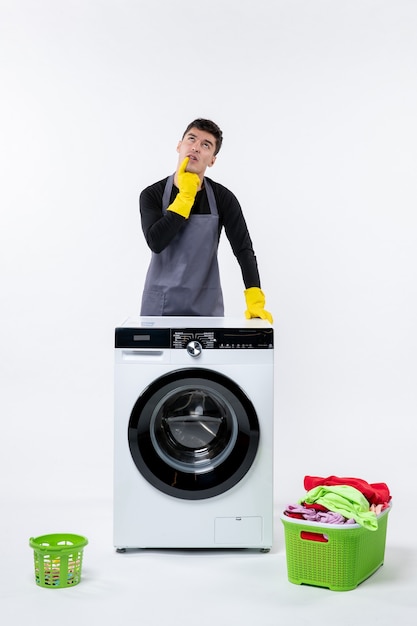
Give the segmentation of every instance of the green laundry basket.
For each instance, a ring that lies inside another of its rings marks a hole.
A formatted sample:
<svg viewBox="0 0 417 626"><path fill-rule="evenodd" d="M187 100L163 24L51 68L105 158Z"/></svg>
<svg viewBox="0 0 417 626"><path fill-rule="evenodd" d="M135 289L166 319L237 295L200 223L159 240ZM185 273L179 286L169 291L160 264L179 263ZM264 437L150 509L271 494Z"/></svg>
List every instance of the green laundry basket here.
<svg viewBox="0 0 417 626"><path fill-rule="evenodd" d="M284 525L288 578L291 583L311 585L328 588L335 591L345 591L354 589L362 582L373 574L384 562L388 515L391 506L378 515L378 530L371 531L358 524L333 524L307 521L291 518L281 514L281 520Z"/></svg>
<svg viewBox="0 0 417 626"><path fill-rule="evenodd" d="M87 538L74 534L49 534L34 538L30 538L29 543L34 551L34 556L35 576L36 584L45 588L66 588L74 586L80 582L83 556L83 549L88 543Z"/></svg>

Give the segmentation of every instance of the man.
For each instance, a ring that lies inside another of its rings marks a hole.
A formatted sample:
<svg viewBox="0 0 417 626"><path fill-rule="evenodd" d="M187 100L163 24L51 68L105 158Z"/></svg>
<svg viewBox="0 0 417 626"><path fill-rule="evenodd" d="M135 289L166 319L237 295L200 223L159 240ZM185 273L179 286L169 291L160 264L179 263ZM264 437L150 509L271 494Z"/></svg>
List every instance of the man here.
<svg viewBox="0 0 417 626"><path fill-rule="evenodd" d="M240 204L232 192L205 176L206 169L213 166L222 143L222 131L213 121L198 118L189 124L177 146L178 160L176 173L144 189L140 195L140 208L142 228L148 245L153 252L147 274L142 299L141 316L224 316L224 309L217 257L220 235L223 227L240 266L245 287L246 310L245 315L247 319L258 317L272 322L272 315L264 309L265 297L261 289L258 267L251 240Z"/></svg>

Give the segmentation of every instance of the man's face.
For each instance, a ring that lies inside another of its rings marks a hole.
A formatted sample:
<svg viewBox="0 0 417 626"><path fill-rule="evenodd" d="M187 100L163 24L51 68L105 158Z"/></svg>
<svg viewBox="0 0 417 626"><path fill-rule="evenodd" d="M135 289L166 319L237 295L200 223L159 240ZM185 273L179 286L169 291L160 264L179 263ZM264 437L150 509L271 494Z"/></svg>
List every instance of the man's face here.
<svg viewBox="0 0 417 626"><path fill-rule="evenodd" d="M186 170L197 174L202 178L207 167L211 167L217 158L214 154L216 146L215 138L212 134L193 127L187 132L182 140L178 143L177 150L179 157L179 165L186 157L190 157Z"/></svg>

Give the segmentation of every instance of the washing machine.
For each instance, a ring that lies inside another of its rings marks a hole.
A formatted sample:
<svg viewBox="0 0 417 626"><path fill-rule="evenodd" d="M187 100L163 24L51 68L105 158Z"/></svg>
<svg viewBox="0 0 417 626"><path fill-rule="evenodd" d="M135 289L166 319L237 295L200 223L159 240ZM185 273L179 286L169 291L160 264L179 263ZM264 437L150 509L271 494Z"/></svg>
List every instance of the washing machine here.
<svg viewBox="0 0 417 626"><path fill-rule="evenodd" d="M273 542L274 329L267 321L251 319L184 317L141 317L128 319L115 329L114 436L114 546L120 553L132 548L253 548L268 552Z"/></svg>

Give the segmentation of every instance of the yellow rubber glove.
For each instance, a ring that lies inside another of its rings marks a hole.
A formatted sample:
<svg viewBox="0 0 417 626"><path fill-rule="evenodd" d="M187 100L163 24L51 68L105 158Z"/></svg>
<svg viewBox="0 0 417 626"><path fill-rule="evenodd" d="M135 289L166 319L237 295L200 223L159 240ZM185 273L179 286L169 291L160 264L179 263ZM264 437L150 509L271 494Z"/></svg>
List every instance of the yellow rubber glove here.
<svg viewBox="0 0 417 626"><path fill-rule="evenodd" d="M256 287L252 287L244 291L246 302L247 310L245 311L245 315L246 319L256 318L267 319L272 325L273 321L272 314L264 309L265 303L265 296L263 292L260 288Z"/></svg>
<svg viewBox="0 0 417 626"><path fill-rule="evenodd" d="M174 200L167 210L172 211L180 215L186 219L189 217L200 183L200 179L198 175L194 173L186 171L186 167L190 158L186 157L181 164L177 174L178 182L179 192Z"/></svg>

